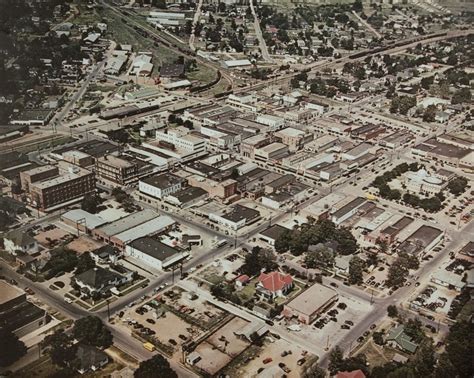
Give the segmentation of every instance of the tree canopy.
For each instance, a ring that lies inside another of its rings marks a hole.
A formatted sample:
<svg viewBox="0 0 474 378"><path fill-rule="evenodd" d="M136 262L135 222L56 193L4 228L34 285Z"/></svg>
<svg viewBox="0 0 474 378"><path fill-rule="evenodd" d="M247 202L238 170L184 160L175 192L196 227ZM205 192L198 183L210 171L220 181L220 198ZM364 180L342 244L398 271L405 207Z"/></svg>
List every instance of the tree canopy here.
<svg viewBox="0 0 474 378"><path fill-rule="evenodd" d="M105 348L109 347L112 343L113 338L109 330L103 323L101 319L95 316L87 316L76 321L72 331L75 338L79 340L85 344Z"/></svg>
<svg viewBox="0 0 474 378"><path fill-rule="evenodd" d="M172 369L167 359L160 354L156 354L151 358L145 361L142 361L137 369L135 370L134 375L135 378L154 378L158 377L163 378L177 378L178 376L176 372Z"/></svg>
<svg viewBox="0 0 474 378"><path fill-rule="evenodd" d="M5 367L10 365L26 354L27 349L23 342L19 340L17 336L10 331L2 328L0 331L0 366Z"/></svg>

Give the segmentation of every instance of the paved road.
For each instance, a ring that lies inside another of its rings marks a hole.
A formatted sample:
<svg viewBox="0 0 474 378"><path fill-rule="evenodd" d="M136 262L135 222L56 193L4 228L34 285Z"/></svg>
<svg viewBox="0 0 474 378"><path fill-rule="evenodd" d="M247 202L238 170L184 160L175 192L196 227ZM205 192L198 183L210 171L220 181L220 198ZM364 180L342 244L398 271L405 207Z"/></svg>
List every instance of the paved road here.
<svg viewBox="0 0 474 378"><path fill-rule="evenodd" d="M262 33L259 20L257 16L253 2L254 1L250 1L249 3L254 19L254 29L258 40L261 53L264 60L271 63L273 60L270 55L268 51L268 48L264 39Z"/></svg>
<svg viewBox="0 0 474 378"><path fill-rule="evenodd" d="M363 19L354 11L352 11L352 13L358 20L361 24L362 24L372 33L379 39L382 38L382 35L376 30L367 22Z"/></svg>
<svg viewBox="0 0 474 378"><path fill-rule="evenodd" d="M71 109L82 97L86 92L90 83L96 76L105 64L105 60L104 60L94 65L91 71L86 78L82 83L78 91L74 94L70 100L62 109L50 122L51 124L61 131L69 132L71 130L67 127L63 126L62 122L65 117Z"/></svg>
<svg viewBox="0 0 474 378"><path fill-rule="evenodd" d="M348 353L351 347L355 347L357 338L361 336L364 332L370 328L370 325L378 323L386 317L386 309L390 304L398 305L404 302L416 292L422 290L424 286L423 284L428 282L433 271L441 265L442 261L447 259L450 251L456 251L468 240L474 240L474 222L471 222L462 230L452 234L452 241L446 245L444 249L436 254L433 259L423 265L417 273L420 276L418 280L421 284L418 289L413 286L405 286L396 291L393 295L385 298L375 298L374 301L375 304L364 318L353 327L338 344L341 349ZM327 367L329 354L325 352L320 358L320 366Z"/></svg>
<svg viewBox="0 0 474 378"><path fill-rule="evenodd" d="M189 40L189 46L192 51L196 50L194 43L195 39L195 27L199 21L201 13L201 9L203 2L203 0L199 0L198 4L197 5L196 11L194 15L192 28Z"/></svg>

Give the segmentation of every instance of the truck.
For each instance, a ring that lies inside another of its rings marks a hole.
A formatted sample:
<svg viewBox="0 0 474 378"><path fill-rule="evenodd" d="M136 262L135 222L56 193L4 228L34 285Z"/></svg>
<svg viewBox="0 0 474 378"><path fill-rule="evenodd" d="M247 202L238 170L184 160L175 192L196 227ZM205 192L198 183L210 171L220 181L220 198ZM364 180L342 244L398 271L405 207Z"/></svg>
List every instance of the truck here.
<svg viewBox="0 0 474 378"><path fill-rule="evenodd" d="M156 348L152 343L148 342L147 342L143 344L143 347L147 350L151 352L155 351L156 349Z"/></svg>

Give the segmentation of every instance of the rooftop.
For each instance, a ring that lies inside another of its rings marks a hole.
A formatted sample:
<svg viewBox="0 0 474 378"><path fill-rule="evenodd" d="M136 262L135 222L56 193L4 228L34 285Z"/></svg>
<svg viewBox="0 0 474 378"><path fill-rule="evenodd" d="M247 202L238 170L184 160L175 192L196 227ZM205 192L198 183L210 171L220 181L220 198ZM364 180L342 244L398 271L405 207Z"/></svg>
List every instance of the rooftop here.
<svg viewBox="0 0 474 378"><path fill-rule="evenodd" d="M336 296L337 296L337 292L330 288L317 283L316 283L310 287L295 298L287 304L287 306L299 312L309 316L313 314Z"/></svg>
<svg viewBox="0 0 474 378"><path fill-rule="evenodd" d="M23 291L18 288L14 286L9 284L2 280L0 280L0 305L10 301L24 294L24 291Z"/></svg>
<svg viewBox="0 0 474 378"><path fill-rule="evenodd" d="M161 242L161 241L148 237L143 237L133 241L130 245L132 248L140 251L154 258L163 262L172 257L180 253L180 251Z"/></svg>

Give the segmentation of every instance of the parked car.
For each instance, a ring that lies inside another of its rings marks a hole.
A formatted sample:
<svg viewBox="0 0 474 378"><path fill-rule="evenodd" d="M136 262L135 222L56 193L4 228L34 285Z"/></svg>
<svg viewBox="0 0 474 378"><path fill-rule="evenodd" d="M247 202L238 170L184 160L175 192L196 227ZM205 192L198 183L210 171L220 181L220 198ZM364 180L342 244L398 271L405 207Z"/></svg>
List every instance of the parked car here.
<svg viewBox="0 0 474 378"><path fill-rule="evenodd" d="M262 362L264 363L262 364L267 364L273 361L274 360L270 357L265 358Z"/></svg>
<svg viewBox="0 0 474 378"><path fill-rule="evenodd" d="M151 324L155 324L156 323L155 320L154 320L150 318L149 318L145 320L147 321L147 322Z"/></svg>

